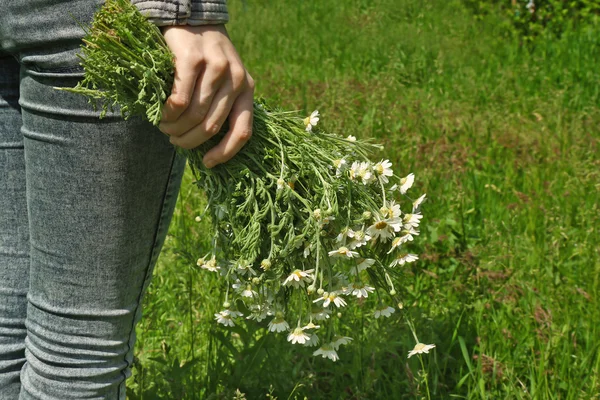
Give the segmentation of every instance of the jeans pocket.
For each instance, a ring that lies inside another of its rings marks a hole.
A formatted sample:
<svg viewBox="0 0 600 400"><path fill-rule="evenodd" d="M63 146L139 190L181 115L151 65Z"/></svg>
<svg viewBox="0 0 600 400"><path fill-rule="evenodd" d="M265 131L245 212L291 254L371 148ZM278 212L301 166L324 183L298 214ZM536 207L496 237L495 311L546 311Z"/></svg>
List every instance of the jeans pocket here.
<svg viewBox="0 0 600 400"><path fill-rule="evenodd" d="M85 34L85 26L91 22L94 14L105 1L101 0L0 0L0 50L15 55L21 64L33 73L45 73L82 74L77 55L82 39Z"/></svg>

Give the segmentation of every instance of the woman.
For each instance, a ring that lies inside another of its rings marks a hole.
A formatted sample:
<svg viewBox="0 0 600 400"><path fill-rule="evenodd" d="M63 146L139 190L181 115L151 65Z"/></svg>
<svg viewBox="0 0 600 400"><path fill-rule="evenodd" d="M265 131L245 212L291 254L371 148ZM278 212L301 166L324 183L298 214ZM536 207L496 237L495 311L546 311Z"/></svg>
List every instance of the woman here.
<svg viewBox="0 0 600 400"><path fill-rule="evenodd" d="M160 131L140 119L122 120L116 112L101 121L83 97L52 88L74 86L83 76L76 56L84 33L76 21L90 22L102 0L0 0L0 227L0 400L27 399L125 399L125 380L130 374L135 338L135 326L141 315L141 302L164 240L175 203L185 162L175 153L173 145L192 149L216 133L228 117L231 129L220 143L205 155L204 162L207 168L229 160L251 136L253 83L228 37L223 24L228 20L225 0L131 0L156 24L163 27L163 34L176 59L176 76L172 94L165 103Z"/></svg>

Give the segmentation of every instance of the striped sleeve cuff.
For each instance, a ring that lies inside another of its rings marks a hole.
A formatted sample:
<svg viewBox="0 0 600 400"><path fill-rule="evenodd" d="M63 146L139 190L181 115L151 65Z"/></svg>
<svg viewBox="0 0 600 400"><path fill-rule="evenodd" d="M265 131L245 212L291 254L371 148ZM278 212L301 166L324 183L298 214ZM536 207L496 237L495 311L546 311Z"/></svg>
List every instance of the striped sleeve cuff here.
<svg viewBox="0 0 600 400"><path fill-rule="evenodd" d="M140 11L144 15L153 23L158 26L185 25L198 25L223 24L229 21L226 3L226 0L130 0Z"/></svg>
<svg viewBox="0 0 600 400"><path fill-rule="evenodd" d="M187 24L192 25L221 24L225 24L229 19L226 2L226 0L192 0L191 5L191 14Z"/></svg>

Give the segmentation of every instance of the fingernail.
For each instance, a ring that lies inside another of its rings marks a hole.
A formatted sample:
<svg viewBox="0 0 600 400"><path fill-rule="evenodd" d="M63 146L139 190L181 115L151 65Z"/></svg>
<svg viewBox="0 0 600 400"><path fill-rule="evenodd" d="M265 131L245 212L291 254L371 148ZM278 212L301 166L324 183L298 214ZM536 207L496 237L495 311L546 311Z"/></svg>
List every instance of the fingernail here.
<svg viewBox="0 0 600 400"><path fill-rule="evenodd" d="M213 168L215 166L215 162L211 159L206 159L208 160L203 160L203 164L204 164L206 168Z"/></svg>

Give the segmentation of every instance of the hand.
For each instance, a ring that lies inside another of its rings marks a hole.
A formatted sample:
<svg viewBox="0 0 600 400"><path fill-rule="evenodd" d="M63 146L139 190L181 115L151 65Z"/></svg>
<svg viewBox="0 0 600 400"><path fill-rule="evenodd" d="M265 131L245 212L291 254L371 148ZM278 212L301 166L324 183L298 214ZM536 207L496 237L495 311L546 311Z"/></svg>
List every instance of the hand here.
<svg viewBox="0 0 600 400"><path fill-rule="evenodd" d="M204 26L174 26L163 28L163 34L167 44L175 56L175 77L172 92L164 104L161 122L159 129L170 136L171 143L186 149L195 148L219 132L225 121L229 115L229 130L220 142L204 155L203 162L208 169L231 159L251 137L252 132L254 81L244 67L223 25L206 25Z"/></svg>

